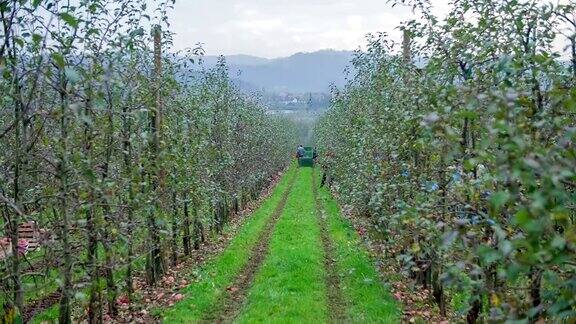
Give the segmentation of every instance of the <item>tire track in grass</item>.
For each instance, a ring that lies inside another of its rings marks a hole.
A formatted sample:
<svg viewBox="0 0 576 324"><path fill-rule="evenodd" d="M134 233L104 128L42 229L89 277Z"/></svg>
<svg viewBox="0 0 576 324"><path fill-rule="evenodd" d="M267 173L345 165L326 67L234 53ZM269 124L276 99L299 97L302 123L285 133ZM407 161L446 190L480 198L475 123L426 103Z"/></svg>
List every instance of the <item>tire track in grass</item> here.
<svg viewBox="0 0 576 324"><path fill-rule="evenodd" d="M365 249L350 220L344 218L337 203L327 189L320 189L318 193L321 207L324 212L327 231L333 246L333 252L336 259L334 266L339 273L341 295L344 301L347 323L401 323L401 306L391 295L389 286L379 277L373 260Z"/></svg>
<svg viewBox="0 0 576 324"><path fill-rule="evenodd" d="M324 323L328 321L327 297L324 276L323 252L319 225L315 216L314 199L312 191L312 170L308 168L301 168L301 174L289 198L285 209L276 227L270 243L270 250L249 291L246 302L238 318L234 319L234 323Z"/></svg>
<svg viewBox="0 0 576 324"><path fill-rule="evenodd" d="M281 199L258 239L258 243L252 250L248 262L234 281L232 285L227 288L227 293L214 312L209 312L204 316L203 321L212 322L230 322L236 317L246 297L246 292L251 285L256 274L267 254L271 236L278 221L284 210L288 197L292 190L295 180L299 176L296 174L290 181L288 188L284 193Z"/></svg>
<svg viewBox="0 0 576 324"><path fill-rule="evenodd" d="M327 289L326 289L328 301L328 315L331 322L337 322L339 323L346 322L345 310L346 306L342 297L340 286L340 280L336 262L337 262L333 244L327 228L326 215L318 195L316 170L314 169L312 176L312 189L314 197L316 215L321 228L321 237L324 253L324 265L326 273L325 278Z"/></svg>
<svg viewBox="0 0 576 324"><path fill-rule="evenodd" d="M237 276L246 266L249 262L250 252L258 243L258 239L271 219L273 213L284 196L288 195L297 173L296 167L292 166L285 174L269 197L256 209L223 252L196 271L196 280L181 292L185 294L185 299L162 312L162 320L166 323L193 323L202 322L209 312L213 312L219 305L219 299L226 295L226 288L232 284Z"/></svg>

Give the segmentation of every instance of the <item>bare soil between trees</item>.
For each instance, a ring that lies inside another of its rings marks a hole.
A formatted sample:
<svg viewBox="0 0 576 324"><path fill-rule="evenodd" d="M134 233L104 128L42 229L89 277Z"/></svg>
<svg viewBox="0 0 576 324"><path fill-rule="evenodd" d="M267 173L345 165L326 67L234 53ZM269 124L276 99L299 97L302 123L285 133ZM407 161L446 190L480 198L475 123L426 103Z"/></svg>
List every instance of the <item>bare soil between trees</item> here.
<svg viewBox="0 0 576 324"><path fill-rule="evenodd" d="M270 218L260 236L257 245L253 248L248 263L234 281L234 283L227 288L226 293L222 300L216 307L215 311L207 313L203 320L208 322L225 323L230 323L238 316L245 303L248 290L251 286L256 275L268 253L270 242L274 229L284 210L289 195L293 188L298 172L296 172L290 180L288 187L282 195L281 199Z"/></svg>

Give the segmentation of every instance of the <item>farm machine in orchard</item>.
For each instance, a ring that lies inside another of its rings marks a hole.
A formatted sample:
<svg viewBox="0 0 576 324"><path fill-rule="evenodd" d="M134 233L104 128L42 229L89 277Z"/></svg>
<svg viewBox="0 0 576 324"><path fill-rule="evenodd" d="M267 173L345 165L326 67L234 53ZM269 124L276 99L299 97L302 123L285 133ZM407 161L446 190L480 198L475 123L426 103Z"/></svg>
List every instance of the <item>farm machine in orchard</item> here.
<svg viewBox="0 0 576 324"><path fill-rule="evenodd" d="M299 167L314 167L314 164L316 156L315 149L312 147L304 147L304 155L298 158L298 163Z"/></svg>

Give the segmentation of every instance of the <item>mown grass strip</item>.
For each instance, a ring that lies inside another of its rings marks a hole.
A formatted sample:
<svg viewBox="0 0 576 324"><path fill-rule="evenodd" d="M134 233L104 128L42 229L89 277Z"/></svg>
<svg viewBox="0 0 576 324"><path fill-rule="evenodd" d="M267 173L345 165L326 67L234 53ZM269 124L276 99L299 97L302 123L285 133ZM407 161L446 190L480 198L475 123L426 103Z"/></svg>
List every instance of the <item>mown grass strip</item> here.
<svg viewBox="0 0 576 324"><path fill-rule="evenodd" d="M209 312L214 311L218 304L218 299L226 293L226 289L248 263L252 248L257 244L261 233L284 195L290 190L290 180L295 176L296 168L292 167L283 177L271 196L263 202L261 206L254 212L224 252L199 270L196 282L182 291L186 295L183 300L163 312L163 320L167 323L180 323L199 322Z"/></svg>
<svg viewBox="0 0 576 324"><path fill-rule="evenodd" d="M329 234L332 241L338 270L340 275L340 286L346 307L347 322L360 323L399 323L401 319L400 305L393 299L388 288L379 277L372 260L363 247L358 235L349 221L343 218L338 205L328 190L321 188L319 192L321 206L323 209Z"/></svg>
<svg viewBox="0 0 576 324"><path fill-rule="evenodd" d="M285 193L273 213L271 219L269 219L263 231L261 231L257 244L251 249L251 253L249 257L249 261L235 279L226 293L220 300L212 312L206 313L202 321L209 322L229 322L237 316L241 308L244 303L247 291L250 287L256 274L268 252L269 243L275 227L278 220L282 214L285 206L290 188ZM292 186L294 177L291 182L290 187Z"/></svg>
<svg viewBox="0 0 576 324"><path fill-rule="evenodd" d="M322 244L320 237L320 229L316 219L315 212L314 198L311 185L312 179L312 169L306 168L301 168L295 185L288 199L284 212L277 224L270 243L269 253L255 279L254 284L249 291L246 304L236 322L244 323L273 322L294 323L327 322L327 306Z"/></svg>

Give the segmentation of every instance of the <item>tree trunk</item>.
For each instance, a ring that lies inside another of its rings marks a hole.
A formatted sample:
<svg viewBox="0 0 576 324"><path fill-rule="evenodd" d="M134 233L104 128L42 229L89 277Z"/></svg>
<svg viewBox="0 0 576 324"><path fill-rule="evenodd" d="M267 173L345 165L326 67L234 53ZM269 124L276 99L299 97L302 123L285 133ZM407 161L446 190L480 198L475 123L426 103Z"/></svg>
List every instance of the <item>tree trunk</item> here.
<svg viewBox="0 0 576 324"><path fill-rule="evenodd" d="M21 185L24 174L24 153L23 149L26 145L26 128L24 124L24 115L19 74L16 68L17 60L17 54L15 46L10 46L10 42L6 41L8 54L13 75L12 88L13 86L14 112L15 134L14 139L15 143L14 162L13 195L12 197L15 207L20 210L13 210L10 219L9 231L8 235L12 245L12 255L10 259L10 274L13 284L13 288L14 303L18 311L22 311L24 304L24 292L22 284L20 264L21 263L18 248L19 237L18 228L21 222L22 198ZM11 30L5 26L6 37L9 37ZM2 22L6 25L6 20Z"/></svg>
<svg viewBox="0 0 576 324"><path fill-rule="evenodd" d="M440 273L441 273L439 268L433 264L431 267L431 278L432 288L433 294L435 301L439 307L440 313L441 316L446 317L447 313L446 312L446 306L445 297L442 284L440 280Z"/></svg>
<svg viewBox="0 0 576 324"><path fill-rule="evenodd" d="M570 38L570 42L572 53L572 73L574 76L575 81L576 79L576 36L572 36L572 38Z"/></svg>
<svg viewBox="0 0 576 324"><path fill-rule="evenodd" d="M127 217L126 235L127 255L127 266L125 278L126 291L129 300L132 300L133 288L133 273L132 264L134 257L133 241L134 229L134 220L133 209L134 191L132 181L132 145L130 140L131 128L131 123L127 106L123 104L121 120L122 118L122 142L124 165L124 177L127 182L127 196L125 196L123 204L125 205Z"/></svg>
<svg viewBox="0 0 576 324"><path fill-rule="evenodd" d="M536 268L533 268L530 274L531 283L530 284L530 294L532 306L534 308L537 310L536 314L533 319L535 320L539 319L541 315L541 311L540 309L542 301L541 300L541 291L542 271Z"/></svg>
<svg viewBox="0 0 576 324"><path fill-rule="evenodd" d="M104 229L103 234L102 241L104 249L105 257L105 274L107 290L108 311L110 316L114 317L118 315L118 310L116 302L118 291L114 278L114 274L113 271L114 267L113 262L113 252L111 246L111 241L108 229ZM105 212L108 216L108 210L105 210ZM106 227L110 226L108 221Z"/></svg>
<svg viewBox="0 0 576 324"><path fill-rule="evenodd" d="M472 304L472 308L469 311L467 315L467 323L469 324L473 324L477 323L481 310L481 301L479 297L477 295Z"/></svg>
<svg viewBox="0 0 576 324"><path fill-rule="evenodd" d="M186 256L190 255L191 249L191 239L190 234L191 236L190 227L190 222L189 207L188 196L189 195L185 194L183 208L184 216L183 227L184 225L183 232L183 236L182 238L183 248L184 253Z"/></svg>
<svg viewBox="0 0 576 324"><path fill-rule="evenodd" d="M193 219L194 227L194 235L193 233L194 241L194 249L197 250L200 248L200 244L204 242L204 231L202 223L199 218L198 210L198 206L197 204L194 208L194 221Z"/></svg>
<svg viewBox="0 0 576 324"><path fill-rule="evenodd" d="M62 244L63 254L63 262L61 271L62 277L62 294L60 302L59 323L64 324L71 323L71 307L70 303L73 295L72 276L72 268L73 264L71 243L69 238L70 226L70 217L68 209L69 190L68 169L68 135L68 129L69 125L68 120L68 107L69 105L66 90L66 84L64 71L60 70L60 110L61 115L60 122L60 146L58 170L58 177L60 184L58 197L59 201L60 231L59 236Z"/></svg>
<svg viewBox="0 0 576 324"><path fill-rule="evenodd" d="M96 225L96 221L95 208L93 203L95 196L93 187L95 183L87 178L85 188L88 197L84 203L86 207L86 232L88 241L87 244L87 256L86 265L90 283L89 296L89 301L87 313L87 319L89 323L101 323L102 319L101 298L100 289L97 248L98 242L98 229ZM92 162L92 142L93 130L90 123L84 122L84 132L83 155L85 161L87 161L83 167L91 170L95 167ZM90 117L91 111L92 90L89 85L86 92L87 98L84 113L87 119Z"/></svg>
<svg viewBox="0 0 576 324"><path fill-rule="evenodd" d="M110 316L114 317L118 315L118 310L116 302L118 291L114 278L114 261L112 247L114 240L111 236L111 228L115 225L112 216L112 211L108 199L108 193L104 189L101 199L103 207L104 217L104 227L102 230L102 243L104 248L105 258L105 273L107 288L108 311ZM106 79L105 86L108 98L108 102L106 114L107 120L106 145L105 161L103 169L102 179L102 183L105 188L109 177L109 171L112 160L114 141L114 130L113 97L109 82Z"/></svg>
<svg viewBox="0 0 576 324"><path fill-rule="evenodd" d="M172 236L171 247L171 261L173 266L177 265L178 237L178 225L177 227L178 219L178 213L177 194L174 190L172 197L172 202L173 206L172 217L171 231Z"/></svg>
<svg viewBox="0 0 576 324"><path fill-rule="evenodd" d="M89 303L87 317L89 323L102 323L101 318L99 319L101 314L99 278L99 273L97 263L97 234L94 217L94 210L91 206L86 212L86 230L88 235L87 256L87 271L89 276L90 284Z"/></svg>

